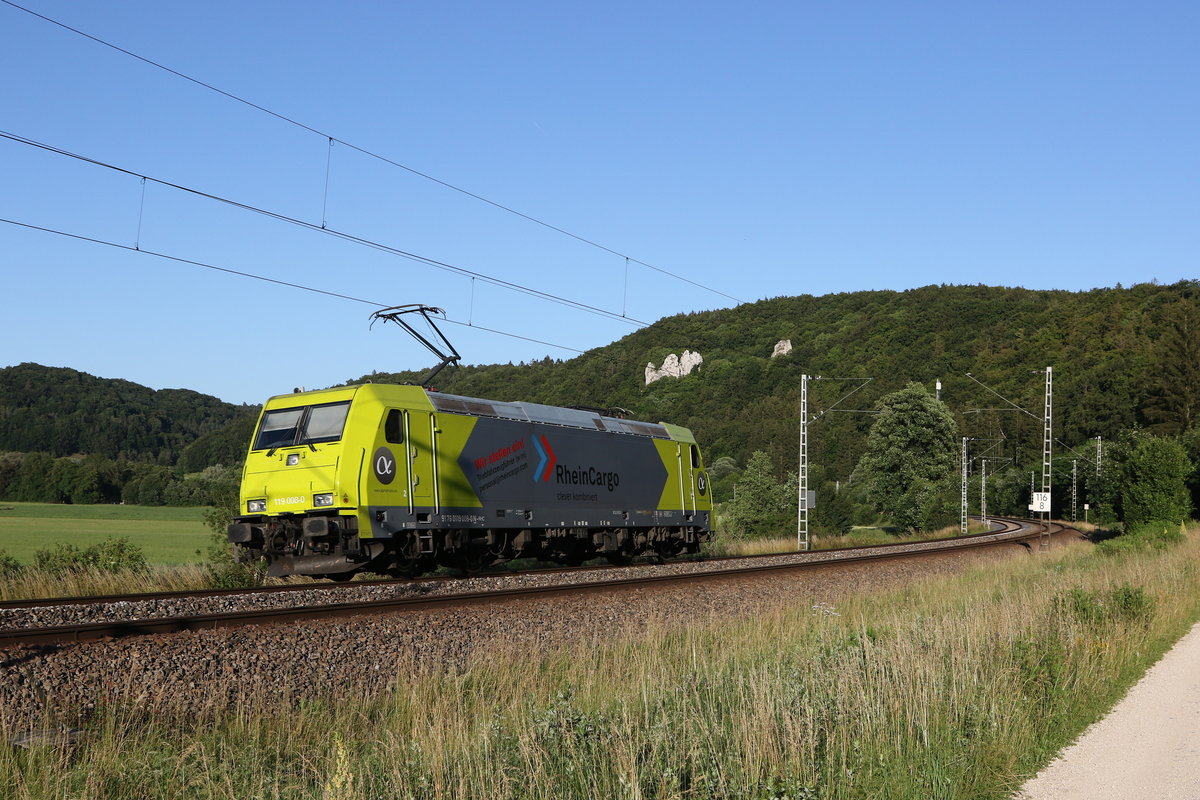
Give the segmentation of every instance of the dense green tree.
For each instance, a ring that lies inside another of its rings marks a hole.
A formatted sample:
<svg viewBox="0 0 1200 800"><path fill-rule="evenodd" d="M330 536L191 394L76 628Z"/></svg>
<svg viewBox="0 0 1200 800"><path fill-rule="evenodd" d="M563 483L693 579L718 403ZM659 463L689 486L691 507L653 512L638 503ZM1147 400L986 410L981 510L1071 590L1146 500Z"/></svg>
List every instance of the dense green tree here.
<svg viewBox="0 0 1200 800"><path fill-rule="evenodd" d="M124 456L173 465L177 453L198 437L250 413L247 408L224 403L219 399L188 390L153 390L127 381L99 378L74 370L27 363L0 369L0 449L23 452L45 452L53 456L93 454L115 459Z"/></svg>
<svg viewBox="0 0 1200 800"><path fill-rule="evenodd" d="M142 476L139 483L136 502L140 505L165 505L165 494L172 477L170 470L164 467L154 467Z"/></svg>
<svg viewBox="0 0 1200 800"><path fill-rule="evenodd" d="M238 465L244 461L249 443L257 423L259 407L251 407L246 409L235 418L216 430L203 434L183 448L177 462L178 469L186 473L198 472L212 465Z"/></svg>
<svg viewBox="0 0 1200 800"><path fill-rule="evenodd" d="M1180 436L1180 441L1192 466L1192 470L1187 479L1187 485L1191 498L1191 506L1194 512L1200 508L1200 428L1195 428Z"/></svg>
<svg viewBox="0 0 1200 800"><path fill-rule="evenodd" d="M5 452L0 454L0 499L15 499L12 495L17 473L25 455L20 453Z"/></svg>
<svg viewBox="0 0 1200 800"><path fill-rule="evenodd" d="M80 466L79 460L71 458L60 458L54 460L51 466L49 481L51 488L51 495L46 499L50 502L60 503L69 502L79 480Z"/></svg>
<svg viewBox="0 0 1200 800"><path fill-rule="evenodd" d="M1147 419L1152 422L1151 430L1161 433L1176 433L1192 429L1200 418L1200 310L1194 300L1185 300L1174 305L1168 313L1168 324L1158 344L1158 360L1153 390L1144 410Z"/></svg>
<svg viewBox="0 0 1200 800"><path fill-rule="evenodd" d="M940 522L938 511L957 460L957 426L945 404L934 398L920 383L910 383L907 387L884 397L878 403L879 412L867 438L866 450L855 473L866 485L872 501L894 524L905 530L926 530Z"/></svg>
<svg viewBox="0 0 1200 800"><path fill-rule="evenodd" d="M796 510L796 485L794 477L783 483L776 477L769 457L764 451L756 451L750 457L736 484L733 498L724 504L725 520L732 535L747 538L757 538L782 535L793 529Z"/></svg>
<svg viewBox="0 0 1200 800"><path fill-rule="evenodd" d="M1130 527L1150 522L1181 522L1190 516L1192 509L1191 496L1186 482L1194 470L1183 446L1176 440L1142 435L1137 441L1122 464L1123 476L1121 486L1122 508L1125 523Z"/></svg>
<svg viewBox="0 0 1200 800"><path fill-rule="evenodd" d="M1104 442L1103 448L1102 467L1098 476L1093 471L1087 476L1087 497L1092 509L1091 519L1099 524L1108 524L1120 522L1124 518L1122 491L1128 468L1126 464L1134 448L1140 440L1150 435L1146 431L1134 428L1130 428L1122 431L1115 437Z"/></svg>
<svg viewBox="0 0 1200 800"><path fill-rule="evenodd" d="M810 518L814 532L824 535L842 536L850 532L853 528L854 512L854 504L850 497L850 491L840 491L834 482L825 482L817 493L817 504Z"/></svg>
<svg viewBox="0 0 1200 800"><path fill-rule="evenodd" d="M55 460L45 453L29 453L23 458L15 476L7 499L28 502L53 502L57 494L51 478L51 474Z"/></svg>
<svg viewBox="0 0 1200 800"><path fill-rule="evenodd" d="M710 462L707 470L712 486L712 496L715 501L725 501L732 497L734 487L739 471L736 461L728 456L722 456Z"/></svg>

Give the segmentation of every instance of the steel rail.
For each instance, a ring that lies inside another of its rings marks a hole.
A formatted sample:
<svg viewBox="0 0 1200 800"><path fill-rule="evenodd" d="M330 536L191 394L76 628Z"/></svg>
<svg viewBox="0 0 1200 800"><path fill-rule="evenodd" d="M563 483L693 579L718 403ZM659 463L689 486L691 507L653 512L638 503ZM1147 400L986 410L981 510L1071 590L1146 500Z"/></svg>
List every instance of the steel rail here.
<svg viewBox="0 0 1200 800"><path fill-rule="evenodd" d="M620 565L600 565L569 567L556 566L516 570L481 571L463 576L446 575L350 582L319 582L226 589L204 589L110 595L98 595L0 600L0 609L30 609L69 606L127 603L136 602L281 594L309 591L335 592L343 589L447 583L476 578L502 578L515 576L565 574L624 570L631 566L650 566L646 562ZM932 543L969 540L1004 532L1003 528L968 535L916 541L875 544L813 550L801 552L794 551L738 556L680 558L666 563L700 563L711 564L748 562L783 556L851 552L884 548L897 548ZM1019 520L992 516L991 520L1002 523L1017 524Z"/></svg>
<svg viewBox="0 0 1200 800"><path fill-rule="evenodd" d="M883 552L853 554L781 564L769 564L572 584L561 584L424 597L355 602L318 606L219 613L182 617L158 618L49 627L0 630L0 649L24 646L41 646L106 640L125 637L334 618L494 603L521 599L602 592L634 586L695 582L801 569L815 569L885 560L949 554L957 551L1016 543L1066 529L1059 524L1004 520L1018 527L976 536L932 541L923 547L896 552L889 546L871 546L864 548ZM838 551L816 551L822 555Z"/></svg>

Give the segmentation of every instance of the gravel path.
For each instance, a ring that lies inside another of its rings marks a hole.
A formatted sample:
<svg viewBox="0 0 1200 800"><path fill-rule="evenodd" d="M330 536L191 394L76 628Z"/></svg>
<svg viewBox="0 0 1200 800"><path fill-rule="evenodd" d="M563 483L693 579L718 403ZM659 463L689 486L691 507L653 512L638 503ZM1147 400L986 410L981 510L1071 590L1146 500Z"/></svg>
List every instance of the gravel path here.
<svg viewBox="0 0 1200 800"><path fill-rule="evenodd" d="M1125 800L1129 798L1151 798L1155 800L1195 800L1200 797L1200 623L1182 639L1138 682L1108 716L1091 726L1078 741L1060 753L1059 757L1023 787L1014 800Z"/></svg>

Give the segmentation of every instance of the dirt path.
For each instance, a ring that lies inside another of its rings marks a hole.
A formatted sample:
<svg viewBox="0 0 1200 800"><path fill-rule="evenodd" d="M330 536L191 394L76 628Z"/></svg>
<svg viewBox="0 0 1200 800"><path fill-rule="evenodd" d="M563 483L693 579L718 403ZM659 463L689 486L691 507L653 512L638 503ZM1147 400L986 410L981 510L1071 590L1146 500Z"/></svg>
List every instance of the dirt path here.
<svg viewBox="0 0 1200 800"><path fill-rule="evenodd" d="M1023 787L1013 800L1098 800L1140 798L1151 800L1197 800L1200 796L1200 627L1199 623L1139 681L1109 715L1089 728L1078 741L1060 753L1059 757Z"/></svg>

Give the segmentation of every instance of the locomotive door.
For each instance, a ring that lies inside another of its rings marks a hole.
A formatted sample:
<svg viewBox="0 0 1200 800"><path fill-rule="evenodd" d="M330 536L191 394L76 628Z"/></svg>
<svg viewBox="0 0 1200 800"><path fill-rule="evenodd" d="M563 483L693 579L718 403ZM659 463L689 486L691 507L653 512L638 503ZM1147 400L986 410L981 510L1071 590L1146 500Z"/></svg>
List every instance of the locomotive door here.
<svg viewBox="0 0 1200 800"><path fill-rule="evenodd" d="M405 411L406 438L408 445L406 449L410 487L410 495L414 500L414 504L424 506L438 506L438 495L436 461L436 417L432 414L420 411Z"/></svg>
<svg viewBox="0 0 1200 800"><path fill-rule="evenodd" d="M688 465L688 483L690 488L689 493L691 504L691 512L694 514L697 510L697 490L699 482L703 479L701 472L701 464L698 446L691 443L688 447L688 453L687 457ZM703 486L700 491L703 492Z"/></svg>
<svg viewBox="0 0 1200 800"><path fill-rule="evenodd" d="M683 444L676 444L677 463L679 471L680 497L681 508L685 519L690 520L696 509L694 468L695 464L693 453L685 452Z"/></svg>

